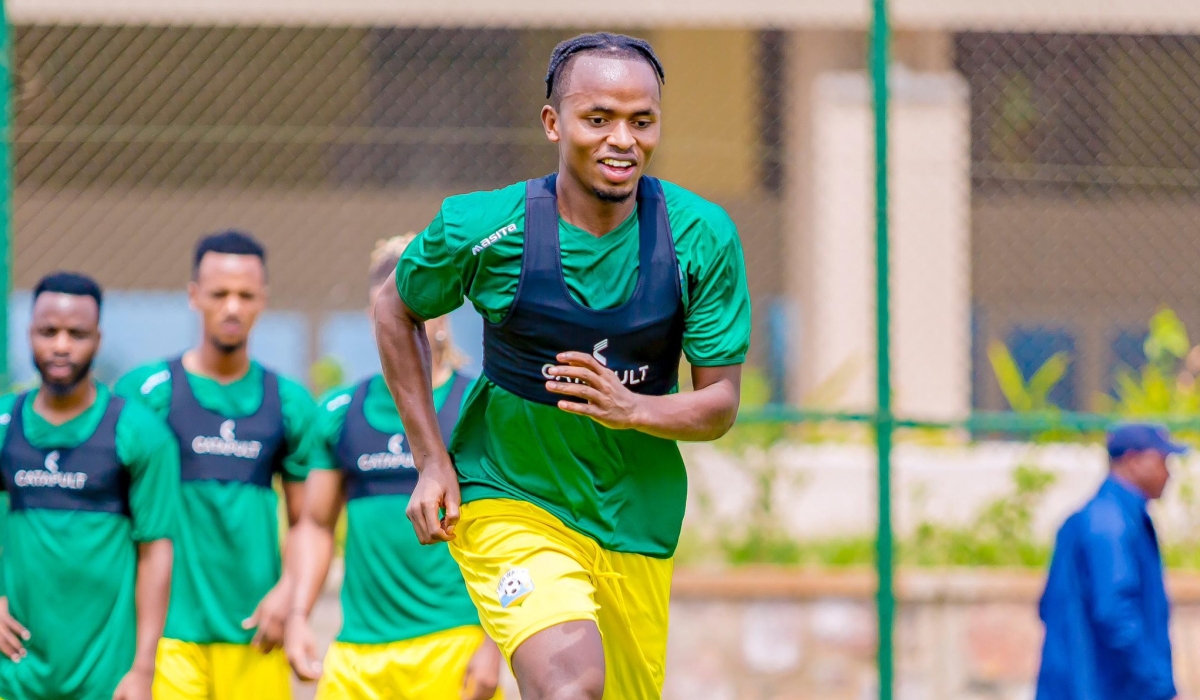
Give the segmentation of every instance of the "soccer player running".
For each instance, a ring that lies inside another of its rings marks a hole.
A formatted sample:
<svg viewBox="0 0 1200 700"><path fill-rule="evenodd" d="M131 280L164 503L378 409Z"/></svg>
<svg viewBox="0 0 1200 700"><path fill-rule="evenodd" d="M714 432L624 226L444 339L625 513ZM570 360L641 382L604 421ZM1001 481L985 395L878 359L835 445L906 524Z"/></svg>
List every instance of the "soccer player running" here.
<svg viewBox="0 0 1200 700"><path fill-rule="evenodd" d="M381 295L376 308L377 336L387 384L397 402L420 476L407 511L421 542L449 541L486 630L510 661L524 700L598 699L642 700L661 697L672 564L685 506L686 475L676 440L715 440L731 427L738 407L741 368L749 343L750 311L742 253L735 226L721 208L682 188L643 175L660 137L662 68L648 43L602 32L560 43L551 56L547 78L549 102L540 113L547 138L559 148L558 174L494 191L451 197L398 263L395 286ZM447 454L430 387L430 346L421 321L443 315L461 304L465 296L485 318L484 375L469 395ZM690 359L693 391L676 392L681 350Z"/></svg>
<svg viewBox="0 0 1200 700"><path fill-rule="evenodd" d="M316 407L304 386L270 371L248 356L248 337L268 298L263 246L247 234L231 231L203 237L196 246L188 301L203 319L201 343L178 357L137 368L117 382L117 393L142 400L166 419L180 444L182 513L174 571L174 584L164 638L159 646L154 692L156 700L230 700L290 697L290 672L280 644L292 594L281 568L277 495L271 486L274 474L282 474L289 523L298 520L307 468L324 457L313 431Z"/></svg>
<svg viewBox="0 0 1200 700"><path fill-rule="evenodd" d="M396 516L405 510L417 478L401 420L381 375L375 375L349 389L334 390L321 403L318 428L335 468L312 470L307 478L305 505L288 555L297 594L285 636L285 648L296 674L307 681L320 677L317 700L389 698L396 700L486 700L495 696L501 661L499 649L484 634L462 577L444 542L421 547L411 527L397 525ZM313 633L306 620L319 594L333 554L335 525L344 504L348 515L341 596L343 627L321 666ZM431 339L434 406L444 435L449 435L472 380L456 371L457 355L444 317L425 324ZM412 238L411 234L379 243L368 271L371 307L390 279L402 251Z"/></svg>
<svg viewBox="0 0 1200 700"><path fill-rule="evenodd" d="M156 652L167 612L178 504L178 452L172 435L162 420L144 407L114 396L92 377L91 367L100 343L101 289L92 278L62 271L43 278L35 287L29 335L33 358L42 382L38 388L0 398L0 478L9 503L4 525L0 609L0 697L9 700L150 700Z"/></svg>

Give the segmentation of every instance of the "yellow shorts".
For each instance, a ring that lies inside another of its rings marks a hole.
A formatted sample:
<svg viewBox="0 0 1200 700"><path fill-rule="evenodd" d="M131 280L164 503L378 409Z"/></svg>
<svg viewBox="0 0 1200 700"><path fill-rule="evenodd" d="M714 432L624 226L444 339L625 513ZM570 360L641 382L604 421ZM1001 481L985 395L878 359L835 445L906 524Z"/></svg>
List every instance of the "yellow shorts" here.
<svg viewBox="0 0 1200 700"><path fill-rule="evenodd" d="M291 700L290 668L281 648L266 654L248 645L216 643L212 644L200 644L165 638L158 644L153 694L156 700Z"/></svg>
<svg viewBox="0 0 1200 700"><path fill-rule="evenodd" d="M466 667L484 639L484 632L479 626L467 626L436 633L409 640L384 644L357 644L334 642L326 654L316 696L317 700L453 700L460 698ZM498 690L494 699L501 700L503 696Z"/></svg>
<svg viewBox="0 0 1200 700"><path fill-rule="evenodd" d="M527 502L491 498L464 504L450 551L459 564L484 627L511 663L512 653L530 636L567 621L592 620L596 623L603 638L606 670L604 698L614 700L659 700L664 678L672 561L605 550L593 540L570 529L549 513Z"/></svg>

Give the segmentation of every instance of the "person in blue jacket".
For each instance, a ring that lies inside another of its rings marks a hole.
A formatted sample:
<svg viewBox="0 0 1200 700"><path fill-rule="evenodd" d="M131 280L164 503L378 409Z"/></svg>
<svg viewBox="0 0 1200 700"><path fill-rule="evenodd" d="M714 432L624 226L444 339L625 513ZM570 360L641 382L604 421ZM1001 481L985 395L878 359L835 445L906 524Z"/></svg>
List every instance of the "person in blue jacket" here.
<svg viewBox="0 0 1200 700"><path fill-rule="evenodd" d="M1178 697L1174 682L1169 627L1169 602L1165 591L1162 558L1156 533L1146 503L1161 496L1169 478L1168 458L1187 452L1187 448L1174 442L1164 427L1146 424L1127 424L1116 427L1107 435L1110 473L1094 498L1066 521L1059 532L1040 611L1046 632L1036 700L1173 700Z"/></svg>

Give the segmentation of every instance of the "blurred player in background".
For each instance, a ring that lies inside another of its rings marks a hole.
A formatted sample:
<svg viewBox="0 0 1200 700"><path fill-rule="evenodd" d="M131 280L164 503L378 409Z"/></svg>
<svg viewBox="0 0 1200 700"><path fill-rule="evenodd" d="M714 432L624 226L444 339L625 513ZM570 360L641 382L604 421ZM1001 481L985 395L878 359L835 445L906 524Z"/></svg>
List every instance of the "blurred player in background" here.
<svg viewBox="0 0 1200 700"><path fill-rule="evenodd" d="M305 507L289 553L288 566L296 583L296 597L286 634L286 649L294 671L306 681L320 677L318 700L393 698L397 700L487 700L496 694L501 658L498 648L484 633L462 577L444 542L422 547L411 528L397 522L418 479L401 420L381 374L352 387L333 391L321 403L319 430L334 467L310 471L306 484ZM472 380L456 371L459 361L444 317L425 322L431 342L433 398L443 436L450 435ZM348 516L341 597L343 626L322 667L307 617L317 599L334 553L334 528L344 505ZM371 308L390 278L402 251L414 237L410 234L379 243L369 269Z"/></svg>
<svg viewBox="0 0 1200 700"><path fill-rule="evenodd" d="M166 418L180 445L182 508L181 532L176 547L175 581L164 637L159 647L155 695L158 700L228 700L290 697L289 670L281 645L292 594L287 578L281 576L278 503L271 479L281 473L289 523L298 521L307 469L326 457L314 433L315 405L304 386L264 368L247 353L250 333L267 300L267 276L263 246L247 234L231 231L201 238L195 250L188 299L203 321L201 343L178 357L137 368L117 382L117 393L138 398Z"/></svg>
<svg viewBox="0 0 1200 700"><path fill-rule="evenodd" d="M407 511L421 542L450 541L486 630L511 661L524 700L609 698L643 700L662 696L672 562L684 512L687 474L675 440L712 440L724 434L735 420L750 331L750 307L741 248L734 224L721 208L675 185L643 176L660 136L662 67L648 43L620 35L592 34L561 43L552 54L546 81L550 103L541 109L545 134L559 148L558 174L501 189L448 198L429 227L408 247L376 308L377 336L387 383L399 407L420 476ZM484 376L471 391L447 453L430 389L431 350L422 321L444 315L463 303L470 299L485 320ZM681 351L691 362L694 391L676 392Z"/></svg>
<svg viewBox="0 0 1200 700"><path fill-rule="evenodd" d="M102 297L100 287L87 276L63 272L44 277L35 288L29 336L34 362L42 380L40 388L0 398L0 473L10 504L4 528L0 612L0 696L7 700L150 700L157 645L162 634L171 583L172 541L177 531L179 463L175 440L162 420L142 406L114 396L92 378L91 367L100 343L99 319Z"/></svg>

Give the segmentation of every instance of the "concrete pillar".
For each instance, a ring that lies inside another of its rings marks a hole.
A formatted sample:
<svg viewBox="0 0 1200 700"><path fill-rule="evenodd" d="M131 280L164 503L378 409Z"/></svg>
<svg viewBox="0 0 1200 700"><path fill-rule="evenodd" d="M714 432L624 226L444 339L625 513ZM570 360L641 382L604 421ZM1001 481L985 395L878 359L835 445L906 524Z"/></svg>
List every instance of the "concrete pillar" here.
<svg viewBox="0 0 1200 700"><path fill-rule="evenodd" d="M946 71L914 73L900 65L893 76L892 153L893 330L894 371L897 412L906 417L953 419L967 414L970 395L969 182L969 117L966 86L958 75ZM799 162L807 177L797 177L792 222L798 224L790 260L802 342L793 369L795 398L812 407L845 410L870 410L874 404L874 184L872 118L869 84L864 71L815 71L809 83L808 157Z"/></svg>

